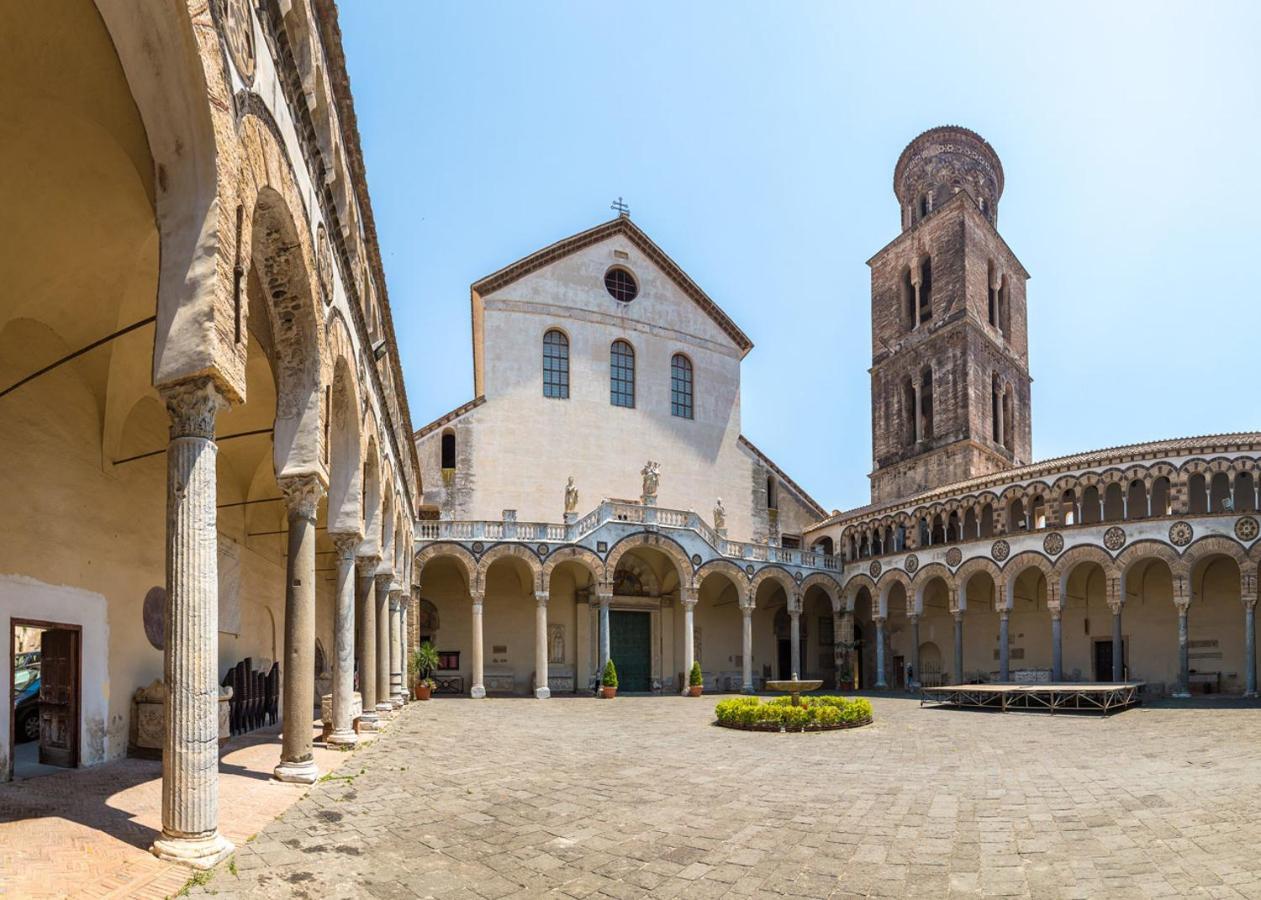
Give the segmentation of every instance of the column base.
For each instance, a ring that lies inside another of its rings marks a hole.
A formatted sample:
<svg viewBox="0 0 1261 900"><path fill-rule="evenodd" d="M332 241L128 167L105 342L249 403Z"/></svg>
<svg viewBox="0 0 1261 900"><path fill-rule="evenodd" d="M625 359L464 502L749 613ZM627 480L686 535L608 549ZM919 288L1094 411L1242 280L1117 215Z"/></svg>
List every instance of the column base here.
<svg viewBox="0 0 1261 900"><path fill-rule="evenodd" d="M547 699L551 696L549 687L539 687L534 690L534 695L536 699Z"/></svg>
<svg viewBox="0 0 1261 900"><path fill-rule="evenodd" d="M402 696L391 697L391 707L394 709L398 709L402 707L404 702Z"/></svg>
<svg viewBox="0 0 1261 900"><path fill-rule="evenodd" d="M360 733L377 733L380 729L380 724L378 719L374 712L370 711L365 711L359 718L359 729Z"/></svg>
<svg viewBox="0 0 1261 900"><path fill-rule="evenodd" d="M752 685L744 685L741 689L741 693L747 695L754 695L755 691Z"/></svg>
<svg viewBox="0 0 1261 900"><path fill-rule="evenodd" d="M1171 698L1178 699L1189 699L1193 696L1189 692L1185 691L1176 691L1171 694Z"/></svg>
<svg viewBox="0 0 1261 900"><path fill-rule="evenodd" d="M289 783L314 784L319 776L319 771L313 759L300 762L282 762L275 767L273 777L279 781Z"/></svg>
<svg viewBox="0 0 1261 900"><path fill-rule="evenodd" d="M394 707L391 702L378 702L376 705L375 710L378 716L378 719L384 721L389 719Z"/></svg>
<svg viewBox="0 0 1261 900"><path fill-rule="evenodd" d="M234 845L216 831L209 837L192 838L178 837L165 834L154 841L149 851L156 857L164 861L180 863L198 869L209 869L230 856L234 851Z"/></svg>
<svg viewBox="0 0 1261 900"><path fill-rule="evenodd" d="M352 749L358 742L358 735L352 730L348 729L343 731L335 730L331 732L326 742L329 747L336 749Z"/></svg>
<svg viewBox="0 0 1261 900"><path fill-rule="evenodd" d="M877 682L873 687L874 690L887 690L889 686L885 683L881 682Z"/></svg>
<svg viewBox="0 0 1261 900"><path fill-rule="evenodd" d="M486 697L486 692L485 687L481 684L474 684L470 691L470 696L474 699L481 699Z"/></svg>

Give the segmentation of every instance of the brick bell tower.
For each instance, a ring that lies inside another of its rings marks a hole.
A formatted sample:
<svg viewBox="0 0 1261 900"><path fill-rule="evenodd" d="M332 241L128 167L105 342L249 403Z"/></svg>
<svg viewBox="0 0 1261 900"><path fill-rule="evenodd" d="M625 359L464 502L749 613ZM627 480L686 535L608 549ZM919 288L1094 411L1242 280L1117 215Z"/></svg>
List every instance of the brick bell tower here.
<svg viewBox="0 0 1261 900"><path fill-rule="evenodd" d="M1004 187L1002 164L992 147L974 131L947 125L923 132L904 149L894 169L894 191L901 207L901 234L869 260L872 282L872 420L874 468L871 476L872 502L891 501L943 485L1028 463L1031 451L1030 379L1028 365L1026 298L1028 274L997 231L998 203Z"/></svg>

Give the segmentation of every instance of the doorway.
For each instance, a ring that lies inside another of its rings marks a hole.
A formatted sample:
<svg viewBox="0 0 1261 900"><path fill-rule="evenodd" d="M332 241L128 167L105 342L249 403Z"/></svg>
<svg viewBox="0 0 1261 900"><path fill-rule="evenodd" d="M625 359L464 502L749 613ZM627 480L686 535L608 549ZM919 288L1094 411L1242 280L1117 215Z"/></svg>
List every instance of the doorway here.
<svg viewBox="0 0 1261 900"><path fill-rule="evenodd" d="M620 692L649 692L652 688L651 665L651 614L647 611L611 610L610 615L610 655L617 670Z"/></svg>
<svg viewBox="0 0 1261 900"><path fill-rule="evenodd" d="M1113 644L1111 639L1094 641L1094 673L1096 682L1113 682ZM1123 678L1129 677L1124 664L1126 657L1126 642L1123 638L1122 645L1122 672Z"/></svg>
<svg viewBox="0 0 1261 900"><path fill-rule="evenodd" d="M52 773L62 768L75 768L79 766L81 667L80 626L29 620L12 619L11 623L10 683L12 687L10 714L10 758L13 762L12 778L17 779Z"/></svg>

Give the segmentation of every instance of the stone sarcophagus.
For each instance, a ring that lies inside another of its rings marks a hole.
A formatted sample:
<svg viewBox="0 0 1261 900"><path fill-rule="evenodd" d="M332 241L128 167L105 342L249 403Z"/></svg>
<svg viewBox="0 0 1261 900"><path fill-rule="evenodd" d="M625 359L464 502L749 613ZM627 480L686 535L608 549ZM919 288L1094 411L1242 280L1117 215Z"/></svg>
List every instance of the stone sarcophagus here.
<svg viewBox="0 0 1261 900"><path fill-rule="evenodd" d="M138 688L133 697L129 730L128 756L138 758L161 759L164 747L166 690L163 681L155 679L149 686ZM233 692L231 686L221 690L218 702L218 739L221 746L229 739L229 713Z"/></svg>

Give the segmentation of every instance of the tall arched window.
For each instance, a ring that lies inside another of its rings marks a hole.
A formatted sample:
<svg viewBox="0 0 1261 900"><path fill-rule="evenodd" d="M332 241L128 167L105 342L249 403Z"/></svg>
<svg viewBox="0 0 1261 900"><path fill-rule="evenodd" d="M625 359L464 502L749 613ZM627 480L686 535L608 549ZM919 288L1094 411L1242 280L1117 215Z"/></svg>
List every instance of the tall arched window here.
<svg viewBox="0 0 1261 900"><path fill-rule="evenodd" d="M569 341L563 332L554 329L546 332L543 339L543 393L546 398L569 399Z"/></svg>
<svg viewBox="0 0 1261 900"><path fill-rule="evenodd" d="M672 357L671 366L671 411L674 416L689 419L694 418L693 403L693 369L691 361L682 354L676 354Z"/></svg>
<svg viewBox="0 0 1261 900"><path fill-rule="evenodd" d="M440 456L441 468L445 470L454 470L456 467L456 436L452 430L446 430L441 437L441 451Z"/></svg>
<svg viewBox="0 0 1261 900"><path fill-rule="evenodd" d="M610 400L612 405L621 407L634 408L635 404L635 354L630 344L623 340L617 340L611 345L610 356Z"/></svg>

